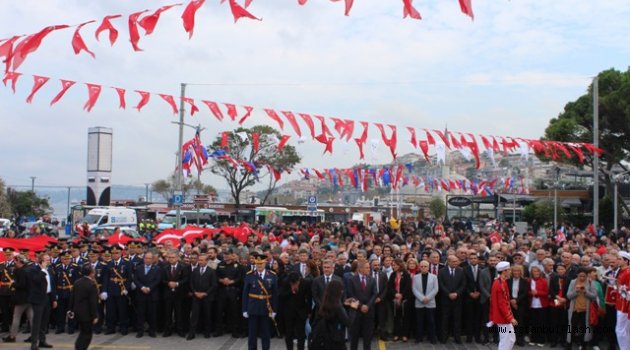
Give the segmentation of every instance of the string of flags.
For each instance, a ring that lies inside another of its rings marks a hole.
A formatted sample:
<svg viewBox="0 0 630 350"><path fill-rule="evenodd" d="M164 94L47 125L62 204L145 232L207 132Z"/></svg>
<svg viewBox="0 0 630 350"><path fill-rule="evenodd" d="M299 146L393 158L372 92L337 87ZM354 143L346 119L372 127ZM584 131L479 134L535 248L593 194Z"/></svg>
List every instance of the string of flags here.
<svg viewBox="0 0 630 350"><path fill-rule="evenodd" d="M278 111L268 108L255 108L251 106L201 99L201 103L207 107L209 114L221 122L235 122L241 125L253 115L255 111L267 116L283 133L290 132L296 134L298 143L303 143L309 138L325 147L323 153L333 154L335 141L346 148L354 141L359 151L360 161L366 158L364 146L368 144L372 160L376 160L381 144L385 146L396 161L398 148L401 143L398 134L400 128L396 125L369 122L288 111ZM468 133L408 126L404 129L409 133L409 144L429 162L431 151L435 152L437 162L445 163L447 151L458 151L467 160L475 162L477 168L481 167L481 154L485 153L492 162L496 153L520 153L523 158L527 158L530 151L553 160L559 160L564 157L568 159L576 159L583 164L587 153L602 155L604 150L589 143L542 140ZM158 95L172 114L179 113L174 95L149 92L145 90L134 90L140 100L133 108L140 112L151 100L151 96ZM102 84L85 83L88 96L83 108L90 113L100 97L103 89ZM30 93L26 99L26 103L32 103L35 96L51 79L41 75L33 75L33 84ZM50 103L51 106L60 101L70 89L76 85L75 81L60 78L61 88ZM119 87L112 87L120 109L127 109L127 89ZM22 74L18 72L12 71L6 73L2 81L6 87L9 83L15 94L17 83ZM183 97L183 103L189 107L191 117L201 112L196 100L190 97ZM291 136L284 133L278 145L279 150L288 142ZM370 138L370 128L375 127L378 132ZM362 132L355 136L359 128Z"/></svg>
<svg viewBox="0 0 630 350"><path fill-rule="evenodd" d="M89 49L81 33L84 27L100 23L94 32L95 40L99 40L101 34L107 33L109 42L112 47L119 37L119 28L122 25L115 23L124 21L122 14L106 15L99 21L92 19L73 26L65 24L48 26L35 33L24 35L17 35L4 39L0 39L0 58L4 57L5 72L14 71L18 69L28 56L37 51L42 42L46 37L54 32L70 28L75 28L71 42L71 47L76 55L84 52L95 58L94 52ZM126 18L129 40L134 51L143 51L139 44L141 38L140 27L143 31L145 37L151 35L154 31L162 14L175 8L182 7L182 2L163 6L154 10L147 9L129 14ZM205 4L205 0L191 0L184 8L181 14L182 24L185 31L191 39L194 31L196 12ZM235 0L227 0L231 12L235 23L242 18L246 18L254 20L263 20L248 11L248 7L252 4L253 0L244 0L243 6ZM402 0L403 18L421 19L421 15L414 7L411 0ZM458 0L462 12L468 16L474 18L471 0ZM344 0L345 4L344 14L348 16L355 0ZM298 4L304 6L308 2L305 0L298 0ZM224 4L226 0L221 0L220 4ZM339 0L330 0L334 2Z"/></svg>

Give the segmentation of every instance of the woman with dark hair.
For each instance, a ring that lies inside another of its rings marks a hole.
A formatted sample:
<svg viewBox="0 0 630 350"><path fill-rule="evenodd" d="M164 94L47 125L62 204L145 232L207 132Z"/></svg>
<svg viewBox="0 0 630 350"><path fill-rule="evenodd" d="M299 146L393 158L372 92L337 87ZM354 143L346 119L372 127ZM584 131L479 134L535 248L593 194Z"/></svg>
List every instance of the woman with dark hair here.
<svg viewBox="0 0 630 350"><path fill-rule="evenodd" d="M286 350L293 350L293 342L297 339L297 350L304 350L305 340L305 326L311 306L311 289L309 284L305 283L305 281L297 271L291 271L286 278L286 283L281 287L279 295L283 305L280 309L280 319L284 325Z"/></svg>
<svg viewBox="0 0 630 350"><path fill-rule="evenodd" d="M317 313L317 319L315 328L311 336L311 342L309 346L309 350L316 350L320 348L330 350L346 350L345 339L345 329L351 325L355 317L355 311L359 305L359 301L355 299L346 299L342 304L343 284L336 280L332 280L326 287L322 300L322 303ZM344 305L350 307L350 313L346 312Z"/></svg>
<svg viewBox="0 0 630 350"><path fill-rule="evenodd" d="M411 286L411 278L402 259L395 259L393 265L393 273L389 276L387 291L387 299L393 306L394 323L393 340L398 341L401 336L404 343L408 340L407 336L409 332L410 318L415 299L414 298Z"/></svg>

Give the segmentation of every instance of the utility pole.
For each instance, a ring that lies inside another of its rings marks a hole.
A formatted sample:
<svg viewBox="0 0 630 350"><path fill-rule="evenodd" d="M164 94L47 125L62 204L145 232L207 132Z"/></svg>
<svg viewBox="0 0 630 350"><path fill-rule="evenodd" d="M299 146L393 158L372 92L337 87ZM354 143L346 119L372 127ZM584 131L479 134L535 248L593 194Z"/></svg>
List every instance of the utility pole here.
<svg viewBox="0 0 630 350"><path fill-rule="evenodd" d="M149 202L149 184L147 183L145 183L145 202Z"/></svg>
<svg viewBox="0 0 630 350"><path fill-rule="evenodd" d="M599 225L599 156L597 152L595 152L593 160L593 224L596 230ZM598 76L595 76L593 83L593 144L595 147L599 147L599 97Z"/></svg>
<svg viewBox="0 0 630 350"><path fill-rule="evenodd" d="M182 196L183 201L182 161L183 157L183 149L182 151L183 143L184 121L185 108L184 104L184 100L186 85L185 83L181 83L180 103L179 124L179 134L177 156L177 163L175 180L176 184L176 188ZM178 204L176 207L176 223L175 228L179 230L181 223L181 205Z"/></svg>
<svg viewBox="0 0 630 350"><path fill-rule="evenodd" d="M36 192L34 191L35 187L35 181L36 177L34 176L32 176L30 177L31 181L31 192Z"/></svg>

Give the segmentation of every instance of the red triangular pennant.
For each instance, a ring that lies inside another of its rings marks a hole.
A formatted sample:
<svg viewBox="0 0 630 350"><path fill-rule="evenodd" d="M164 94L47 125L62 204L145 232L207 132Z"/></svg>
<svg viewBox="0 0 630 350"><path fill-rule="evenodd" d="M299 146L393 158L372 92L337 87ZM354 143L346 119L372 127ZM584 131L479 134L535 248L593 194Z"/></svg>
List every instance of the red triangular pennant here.
<svg viewBox="0 0 630 350"><path fill-rule="evenodd" d="M11 80L11 87L14 94L16 91L16 85L17 81L22 74L17 72L12 71L14 72L7 72L4 77L3 80L4 85L6 86L8 81Z"/></svg>
<svg viewBox="0 0 630 350"><path fill-rule="evenodd" d="M278 124L281 130L283 130L284 123L277 113L277 112L271 109L264 109L265 113L273 120Z"/></svg>
<svg viewBox="0 0 630 350"><path fill-rule="evenodd" d="M142 49L138 47L138 42L140 38L138 27L138 17L149 10L144 10L131 14L128 18L128 25L129 29L130 41L135 52L136 51L142 51Z"/></svg>
<svg viewBox="0 0 630 350"><path fill-rule="evenodd" d="M84 106L84 109L90 112L94 106L97 101L101 91L101 85L96 84L86 83L86 85L88 89L88 93L89 97Z"/></svg>
<svg viewBox="0 0 630 350"><path fill-rule="evenodd" d="M234 22L236 23L239 19L244 17L256 20L260 20L260 19L256 17L249 12L244 8L238 4L235 0L229 0L229 2L230 8L234 18Z"/></svg>
<svg viewBox="0 0 630 350"><path fill-rule="evenodd" d="M315 138L315 132L314 123L311 116L309 114L299 113L299 115L306 124L309 129L312 140L313 139Z"/></svg>
<svg viewBox="0 0 630 350"><path fill-rule="evenodd" d="M167 5L160 8L150 15L147 15L137 22L145 31L145 35L149 35L153 32L161 14L162 13L172 8L177 6L181 6L181 4L175 4L171 5Z"/></svg>
<svg viewBox="0 0 630 350"><path fill-rule="evenodd" d="M86 22L79 25L73 34L72 45L74 52L78 55L82 50L87 52L89 54L94 58L95 58L95 54L87 48L87 47L83 39L80 34L80 31L83 26L87 24L93 23L96 21L93 20Z"/></svg>
<svg viewBox="0 0 630 350"><path fill-rule="evenodd" d="M240 124L238 125L242 125L245 121L247 119L250 117L253 110L253 107L249 106L243 106L243 107L245 110L245 114L241 118L238 123Z"/></svg>
<svg viewBox="0 0 630 350"><path fill-rule="evenodd" d="M173 114L177 114L178 113L178 109L176 105L175 101L172 95L162 94L158 94L164 101L168 103L172 110Z"/></svg>
<svg viewBox="0 0 630 350"><path fill-rule="evenodd" d="M53 26L50 26L43 29L39 32L28 36L18 43L13 52L12 59L12 64L11 66L13 70L17 70L20 65L21 65L28 55L38 49L42 41L47 35L56 30L64 29L70 27L67 25L57 25Z"/></svg>
<svg viewBox="0 0 630 350"><path fill-rule="evenodd" d="M124 109L126 108L126 104L125 97L126 90L122 88L120 88L114 87L118 95L119 99L119 108Z"/></svg>
<svg viewBox="0 0 630 350"><path fill-rule="evenodd" d="M58 102L64 95L70 87L74 85L76 83L73 81L65 80L61 79L62 86L62 90L53 98L50 104L51 106Z"/></svg>
<svg viewBox="0 0 630 350"><path fill-rule="evenodd" d="M403 18L409 17L420 20L421 19L421 14L413 7L412 2L414 0L403 0Z"/></svg>
<svg viewBox="0 0 630 350"><path fill-rule="evenodd" d="M289 123L298 136L299 137L301 137L301 130L295 116L292 112L286 111L282 111L281 113L288 119Z"/></svg>
<svg viewBox="0 0 630 350"><path fill-rule="evenodd" d="M186 97L183 97L183 102L189 104L191 108L190 115L193 117L196 112L199 112L199 109L194 102L194 99Z"/></svg>
<svg viewBox="0 0 630 350"><path fill-rule="evenodd" d="M139 113L143 107L149 102L151 93L144 91L135 90L139 95L140 93L141 98L139 102L136 107L133 108L137 109Z"/></svg>
<svg viewBox="0 0 630 350"><path fill-rule="evenodd" d="M122 15L110 15L112 16L107 16L103 18L102 22L95 32L95 37L98 42L99 36L102 31L109 30L109 40L112 47L116 41L118 37L118 30L111 24L110 20L122 17Z"/></svg>
<svg viewBox="0 0 630 350"><path fill-rule="evenodd" d="M206 104L212 113L219 121L223 121L224 117L217 103L212 101L202 100L203 103Z"/></svg>
<svg viewBox="0 0 630 350"><path fill-rule="evenodd" d="M289 135L283 135L281 139L278 144L277 149L279 153L284 147L288 141L290 137Z"/></svg>
<svg viewBox="0 0 630 350"><path fill-rule="evenodd" d="M182 14L183 26L185 30L189 35L189 39L192 38L194 30L195 24L195 15L199 8L204 5L205 0L193 0L189 2L189 3Z"/></svg>
<svg viewBox="0 0 630 350"><path fill-rule="evenodd" d="M34 84L30 93L26 100L27 103L32 103L32 99L39 89L49 81L48 77L39 76L35 75L33 76L34 80Z"/></svg>

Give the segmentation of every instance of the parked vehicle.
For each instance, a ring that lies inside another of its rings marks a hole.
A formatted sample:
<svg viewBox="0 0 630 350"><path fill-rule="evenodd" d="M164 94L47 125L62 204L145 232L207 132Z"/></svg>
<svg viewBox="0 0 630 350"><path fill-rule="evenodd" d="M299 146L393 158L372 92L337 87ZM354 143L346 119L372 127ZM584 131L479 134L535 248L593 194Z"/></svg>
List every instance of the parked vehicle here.
<svg viewBox="0 0 630 350"><path fill-rule="evenodd" d="M136 210L122 207L107 207L103 208L98 208L90 209L83 219L83 221L89 225L90 230L91 230L99 226L118 227L128 227L133 229L137 229L137 215Z"/></svg>
<svg viewBox="0 0 630 350"><path fill-rule="evenodd" d="M206 226L215 224L217 220L217 214L215 210L211 209L201 209L197 210L180 210L180 227L184 227L188 225L206 225ZM160 232L166 229L170 229L175 227L176 219L176 210L170 210L164 217L157 227L157 231Z"/></svg>

